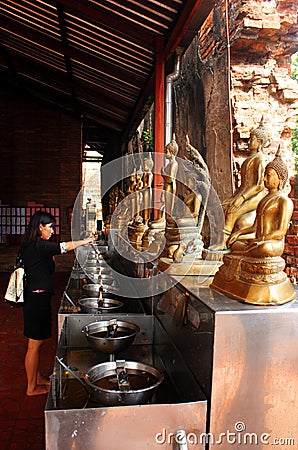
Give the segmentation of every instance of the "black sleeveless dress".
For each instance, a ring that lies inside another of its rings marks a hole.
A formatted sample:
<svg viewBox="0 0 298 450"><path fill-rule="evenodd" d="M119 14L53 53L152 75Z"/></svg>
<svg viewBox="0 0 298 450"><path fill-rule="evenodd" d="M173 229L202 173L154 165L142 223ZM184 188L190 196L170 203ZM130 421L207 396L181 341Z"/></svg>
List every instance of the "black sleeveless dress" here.
<svg viewBox="0 0 298 450"><path fill-rule="evenodd" d="M52 275L54 273L55 267L53 256L61 253L60 244L51 242L39 238L25 246L21 246L20 253L24 265L26 276L26 285L24 295L23 315L24 321L24 335L28 338L36 340L42 340L50 338L52 334L52 321L51 298L54 292L53 286Z"/></svg>

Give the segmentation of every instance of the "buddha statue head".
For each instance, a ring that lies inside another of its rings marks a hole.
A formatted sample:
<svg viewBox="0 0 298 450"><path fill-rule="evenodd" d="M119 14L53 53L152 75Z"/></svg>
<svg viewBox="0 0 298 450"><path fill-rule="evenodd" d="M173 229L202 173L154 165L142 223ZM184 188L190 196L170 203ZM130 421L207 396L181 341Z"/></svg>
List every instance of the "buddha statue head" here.
<svg viewBox="0 0 298 450"><path fill-rule="evenodd" d="M263 115L262 117L259 126L251 131L250 136L250 142L254 137L259 141L260 145L260 149L264 149L263 148L267 142L267 138L268 138L265 126L264 125Z"/></svg>
<svg viewBox="0 0 298 450"><path fill-rule="evenodd" d="M270 169L274 169L276 172L280 181L279 188L279 190L283 189L287 180L288 176L288 169L286 164L281 157L280 152L280 147L279 147L273 160L267 164L265 171L265 174Z"/></svg>
<svg viewBox="0 0 298 450"><path fill-rule="evenodd" d="M176 143L176 138L175 133L173 133L172 140L166 146L166 151L167 155L170 155L177 156L179 147L178 146L177 141Z"/></svg>
<svg viewBox="0 0 298 450"><path fill-rule="evenodd" d="M149 157L145 157L144 160L144 164L143 162L144 168L144 172L151 172L153 168L154 163L152 159L151 153L149 153Z"/></svg>

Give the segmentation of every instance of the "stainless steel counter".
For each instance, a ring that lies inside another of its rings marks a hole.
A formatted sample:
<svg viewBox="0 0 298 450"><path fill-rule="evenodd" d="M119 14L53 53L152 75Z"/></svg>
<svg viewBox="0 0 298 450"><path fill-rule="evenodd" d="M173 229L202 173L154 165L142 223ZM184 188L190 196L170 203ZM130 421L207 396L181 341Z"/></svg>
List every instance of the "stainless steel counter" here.
<svg viewBox="0 0 298 450"><path fill-rule="evenodd" d="M119 447L124 450L151 448L178 449L174 435L179 428L185 429L189 448L210 450L223 449L297 449L298 441L298 300L279 306L256 306L242 303L209 288L212 276L172 276L170 282L160 280L165 283L164 294L145 299L132 298L127 310L113 315L119 318L124 316L140 326L141 332L135 343L123 356L152 363L167 372L165 388L158 393L150 404L134 406L106 407L85 402L84 392L78 393L74 380L62 380L67 401L58 401L56 390L48 400L46 410L46 430L48 450L59 450L63 448L113 450ZM85 324L95 320L106 319L106 315L91 315L78 313L64 298L59 313L61 336L58 352L83 374L86 368L104 358L88 349L80 331ZM80 279L73 274L66 289L77 302L81 292ZM76 401L70 400L74 389ZM159 283L153 275L151 283Z"/></svg>
<svg viewBox="0 0 298 450"><path fill-rule="evenodd" d="M197 441L196 449L205 449L204 439L200 444L200 433L206 434L207 401L196 379L185 363L184 359L173 344L157 319L152 316L135 315L129 318L141 328L132 347L118 355L119 359L134 360L153 365L165 374L165 378L149 403L140 405L106 407L89 399L80 383L69 373L62 369L57 361L55 365L51 391L48 397L45 412L46 434L46 450L76 449L101 450L113 450L118 448L122 450L159 449L169 449L178 448L175 435L182 427L190 438ZM81 379L89 367L100 362L109 360L109 355L105 355L90 348L87 341L81 331L82 327L95 319L86 315L77 316L73 315L67 317L63 326L57 353ZM98 316L96 320L103 318Z"/></svg>
<svg viewBox="0 0 298 450"><path fill-rule="evenodd" d="M298 304L296 300L281 306L255 306L241 303L215 291L208 287L208 280L203 281L194 276L181 279L179 284L161 298L157 305L157 314L179 350L184 351L185 361L192 361L190 368L198 380L208 400L210 411L209 416L210 450L220 448L224 450L231 448L244 449L251 448L255 449L298 448ZM187 300L186 318L180 315L180 326L177 325L179 305Z"/></svg>

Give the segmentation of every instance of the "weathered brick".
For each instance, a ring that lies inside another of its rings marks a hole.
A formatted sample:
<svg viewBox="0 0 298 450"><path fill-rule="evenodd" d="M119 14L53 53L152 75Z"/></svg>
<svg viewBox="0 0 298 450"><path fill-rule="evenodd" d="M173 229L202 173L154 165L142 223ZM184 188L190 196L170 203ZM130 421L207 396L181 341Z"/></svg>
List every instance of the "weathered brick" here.
<svg viewBox="0 0 298 450"><path fill-rule="evenodd" d="M287 255L295 255L295 247L290 245L286 243L284 247L284 254Z"/></svg>
<svg viewBox="0 0 298 450"><path fill-rule="evenodd" d="M286 261L287 265L294 266L294 267L298 267L298 258L294 256L286 256Z"/></svg>
<svg viewBox="0 0 298 450"><path fill-rule="evenodd" d="M288 233L290 235L297 235L298 233L298 224L292 223L290 226Z"/></svg>
<svg viewBox="0 0 298 450"><path fill-rule="evenodd" d="M244 18L244 27L249 28L257 28L261 29L263 25L261 19L259 20L255 20L248 18Z"/></svg>
<svg viewBox="0 0 298 450"><path fill-rule="evenodd" d="M287 241L289 245L297 246L298 244L298 236L296 235L287 235Z"/></svg>

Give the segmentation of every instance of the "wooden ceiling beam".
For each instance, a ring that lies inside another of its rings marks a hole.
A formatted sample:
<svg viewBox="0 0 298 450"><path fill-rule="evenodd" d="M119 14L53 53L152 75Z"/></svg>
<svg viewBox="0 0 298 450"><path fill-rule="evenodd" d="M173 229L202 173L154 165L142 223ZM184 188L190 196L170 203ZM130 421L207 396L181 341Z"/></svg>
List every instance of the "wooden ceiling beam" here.
<svg viewBox="0 0 298 450"><path fill-rule="evenodd" d="M179 14L178 19L167 41L165 52L166 58L169 59L182 42L184 48L189 45L191 41L199 29L205 19L214 6L215 0L187 0ZM187 41L185 38L187 35Z"/></svg>
<svg viewBox="0 0 298 450"><path fill-rule="evenodd" d="M38 77L43 80L51 80L57 87L57 89L62 89L63 86L67 85L67 79L64 72L60 72L54 69L50 66L40 64L34 60L29 59L24 55L18 56L18 65L19 71L26 72L31 79ZM125 112L131 103L131 100L126 100L120 95L116 93L107 92L103 86L99 97L98 90L86 81L83 81L76 77L74 83L75 83L78 97L82 91L85 95L91 98L96 98L97 104L108 104L110 109L120 112L120 111Z"/></svg>
<svg viewBox="0 0 298 450"><path fill-rule="evenodd" d="M183 40L185 35L193 23L198 20L198 15L200 15L202 22L207 16L216 0L188 0L180 14L176 24L167 40L164 52L164 56L166 61L171 57ZM135 106L133 114L127 126L127 128L131 127L132 132L134 132L136 128L136 123L139 118L142 118L144 105L149 96L154 93L155 74L152 72L151 77L149 77L138 101ZM183 44L187 46L199 28L195 28L188 37L188 41ZM127 137L127 133L125 133L125 137Z"/></svg>
<svg viewBox="0 0 298 450"><path fill-rule="evenodd" d="M27 39L36 45L36 43L52 51L54 51L64 56L67 56L85 65L101 72L107 73L108 75L129 81L138 87L142 87L144 79L132 70L126 70L112 63L107 63L100 58L96 58L78 49L71 48L61 44L60 42L50 38L44 34L37 31L34 31L25 26L6 18L1 18L0 28L4 29L10 34L16 35L21 39ZM35 58L33 54L31 58Z"/></svg>
<svg viewBox="0 0 298 450"><path fill-rule="evenodd" d="M51 80L56 86L56 91L61 91L66 84L67 79L65 74L57 71L49 67L43 67L39 64L35 62L26 60L26 56L19 60L19 71L22 71L22 66L26 66L26 73L27 77L24 79L37 79L37 76L46 86L46 80ZM75 83L77 87L77 91L76 96L79 97L82 91L87 98L91 98L97 102L98 106L105 107L103 106L109 105L109 109L116 114L127 112L127 102L120 102L120 96L115 94L106 94L99 91L90 87L87 83L75 79ZM54 90L55 86L51 85ZM68 93L71 94L71 89Z"/></svg>
<svg viewBox="0 0 298 450"><path fill-rule="evenodd" d="M17 81L19 76L17 71L12 57L11 56L10 52L8 52L5 46L1 43L0 44L0 53L2 56L7 65L8 70L13 79L14 79Z"/></svg>
<svg viewBox="0 0 298 450"><path fill-rule="evenodd" d="M107 28L113 29L117 33L121 33L133 39L139 44L141 40L142 45L146 45L150 49L152 48L155 38L155 34L143 28L143 26L136 24L132 26L131 22L122 19L106 11L103 12L93 6L89 5L83 1L71 0L59 0L58 2L55 0L48 0L49 3L56 6L57 3L62 5L68 8L74 12L102 25L104 24Z"/></svg>
<svg viewBox="0 0 298 450"><path fill-rule="evenodd" d="M64 59L67 73L68 83L71 94L73 106L74 113L80 113L80 112L77 100L74 80L72 68L71 59L68 55L64 55ZM63 7L58 4L57 7L57 14L59 23L61 39L62 46L69 49L66 27L65 29L64 11Z"/></svg>
<svg viewBox="0 0 298 450"><path fill-rule="evenodd" d="M26 79L26 86L22 85L21 89L9 76L5 76L2 72L0 78L6 86L12 90L15 95L18 91L18 95L28 96L27 95L34 97L43 104L54 106L66 113L70 114L81 120L85 120L86 118L112 130L118 132L123 132L123 124L110 117L103 113L98 112L98 110L89 105L84 105L84 114L80 115L74 114L70 95L54 89L53 87L44 85L40 86L38 80Z"/></svg>

